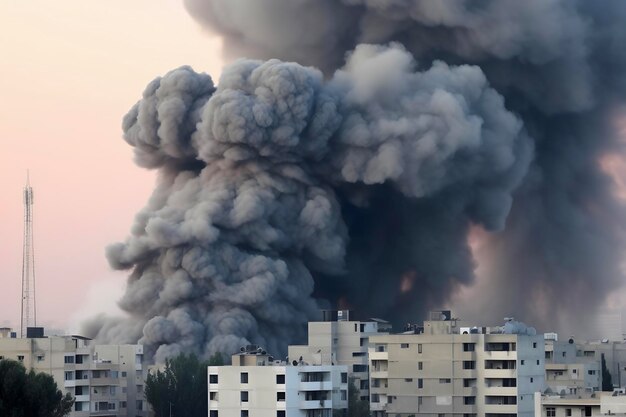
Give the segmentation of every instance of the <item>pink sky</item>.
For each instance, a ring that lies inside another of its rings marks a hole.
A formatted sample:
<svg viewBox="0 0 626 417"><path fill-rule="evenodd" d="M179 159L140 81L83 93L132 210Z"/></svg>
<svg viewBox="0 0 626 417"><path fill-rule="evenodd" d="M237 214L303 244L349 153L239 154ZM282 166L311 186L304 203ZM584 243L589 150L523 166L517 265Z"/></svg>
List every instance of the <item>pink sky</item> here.
<svg viewBox="0 0 626 417"><path fill-rule="evenodd" d="M202 31L191 19L177 0L112 0L97 2L78 0L58 2L22 0L0 2L0 175L0 325L19 328L23 221L22 189L28 167L35 195L34 216L37 288L38 324L56 328L73 328L86 315L101 311L115 311L115 304L124 287L125 274L111 271L104 256L105 245L126 238L135 214L148 199L154 180L154 174L133 165L131 148L121 139L121 118L139 98L146 84L158 75L185 63L209 73L216 79L222 66L219 40Z"/></svg>

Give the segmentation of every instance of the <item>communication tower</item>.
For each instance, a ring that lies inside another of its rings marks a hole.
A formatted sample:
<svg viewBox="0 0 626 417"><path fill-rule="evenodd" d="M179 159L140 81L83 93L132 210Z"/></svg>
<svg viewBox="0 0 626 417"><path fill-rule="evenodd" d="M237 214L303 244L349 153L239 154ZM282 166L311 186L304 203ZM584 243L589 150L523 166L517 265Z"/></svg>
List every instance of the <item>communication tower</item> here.
<svg viewBox="0 0 626 417"><path fill-rule="evenodd" d="M32 207L34 200L33 190L29 182L29 176L27 171L27 181L23 191L24 201L24 224L23 247L22 284L22 291L21 330L20 338L27 337L27 328L36 326L35 279L35 269L33 229L33 212Z"/></svg>

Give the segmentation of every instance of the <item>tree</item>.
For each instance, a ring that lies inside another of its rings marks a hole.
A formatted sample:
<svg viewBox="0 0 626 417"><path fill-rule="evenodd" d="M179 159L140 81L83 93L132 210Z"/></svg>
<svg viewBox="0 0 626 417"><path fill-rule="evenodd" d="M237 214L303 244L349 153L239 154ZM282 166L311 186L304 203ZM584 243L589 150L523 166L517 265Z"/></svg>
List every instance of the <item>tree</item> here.
<svg viewBox="0 0 626 417"><path fill-rule="evenodd" d="M32 370L28 373L21 363L10 360L0 360L0 416L7 417L62 417L67 415L71 412L74 400L69 393L64 395L57 387L52 376L44 373L37 373Z"/></svg>
<svg viewBox="0 0 626 417"><path fill-rule="evenodd" d="M606 365L605 357L603 353L601 356L602 379L602 391L613 391L613 388L612 377Z"/></svg>
<svg viewBox="0 0 626 417"><path fill-rule="evenodd" d="M206 417L208 413L208 403L207 366L219 366L224 364L221 354L217 353L207 361L202 361L194 354L187 355L182 354L170 360L166 360L164 371L158 370L148 375L146 383L146 398L155 413L155 417L169 417L171 412L171 417Z"/></svg>
<svg viewBox="0 0 626 417"><path fill-rule="evenodd" d="M360 399L359 394L360 392L355 383L355 378L350 378L348 390L348 417L366 417L370 416L369 405L369 401Z"/></svg>

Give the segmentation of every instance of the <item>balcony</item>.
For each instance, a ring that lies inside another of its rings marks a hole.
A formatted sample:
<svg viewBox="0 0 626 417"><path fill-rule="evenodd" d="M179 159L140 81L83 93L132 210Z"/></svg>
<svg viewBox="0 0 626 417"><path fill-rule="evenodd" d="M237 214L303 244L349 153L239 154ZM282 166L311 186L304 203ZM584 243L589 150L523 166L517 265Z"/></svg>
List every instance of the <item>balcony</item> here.
<svg viewBox="0 0 626 417"><path fill-rule="evenodd" d="M485 351L484 354L486 359L495 360L516 360L517 358L517 351L499 351L493 350L495 351Z"/></svg>
<svg viewBox="0 0 626 417"><path fill-rule="evenodd" d="M300 382L299 387L299 391L328 391L332 390L332 381L315 381L313 382Z"/></svg>
<svg viewBox="0 0 626 417"><path fill-rule="evenodd" d="M374 386L370 386L370 393L375 394L387 394L388 390L387 384L381 384L381 386L376 387Z"/></svg>
<svg viewBox="0 0 626 417"><path fill-rule="evenodd" d="M65 388L74 387L76 386L76 380L65 380L64 382L64 386Z"/></svg>
<svg viewBox="0 0 626 417"><path fill-rule="evenodd" d="M489 404L485 404L484 406L485 414L489 413L498 414L517 414L517 405L507 405Z"/></svg>
<svg viewBox="0 0 626 417"><path fill-rule="evenodd" d="M486 386L484 391L486 396L517 396L517 387L492 386Z"/></svg>
<svg viewBox="0 0 626 417"><path fill-rule="evenodd" d="M487 378L516 378L516 369L485 369L484 372L484 377Z"/></svg>
<svg viewBox="0 0 626 417"><path fill-rule="evenodd" d="M91 381L91 385L94 386L117 386L119 381L119 379L107 377L108 378L92 378Z"/></svg>
<svg viewBox="0 0 626 417"><path fill-rule="evenodd" d="M388 352L370 352L369 355L369 357L371 361L378 360L387 361L388 359Z"/></svg>
<svg viewBox="0 0 626 417"><path fill-rule="evenodd" d="M300 402L300 409L308 410L313 409L328 409L332 408L332 401L330 400L306 400Z"/></svg>
<svg viewBox="0 0 626 417"><path fill-rule="evenodd" d="M85 394L87 395L77 395L74 397L76 402L88 402L90 401L90 397L89 394Z"/></svg>
<svg viewBox="0 0 626 417"><path fill-rule="evenodd" d="M372 371L371 369L370 377L373 379L388 379L388 370L377 370L373 369Z"/></svg>

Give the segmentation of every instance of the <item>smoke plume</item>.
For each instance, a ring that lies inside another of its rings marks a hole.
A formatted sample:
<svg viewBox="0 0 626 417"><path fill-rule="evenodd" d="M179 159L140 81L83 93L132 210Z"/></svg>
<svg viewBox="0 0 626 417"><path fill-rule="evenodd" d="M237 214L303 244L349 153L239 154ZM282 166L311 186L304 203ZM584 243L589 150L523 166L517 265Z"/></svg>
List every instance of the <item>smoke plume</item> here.
<svg viewBox="0 0 626 417"><path fill-rule="evenodd" d="M491 260L484 277L496 291L477 294L473 302L486 314L511 314L528 321L553 318L536 324L554 325L560 317L578 319L581 304L593 309L624 281L619 262L624 248L624 209L611 192L612 183L598 163L603 156L623 152L607 118L623 102L626 83L625 2L534 1L284 0L185 0L186 7L197 21L223 36L226 58L249 57L227 66L216 87L210 77L183 66L153 81L123 121L124 137L133 148L138 165L159 171L158 185L146 208L139 213L128 241L109 247L106 254L113 268L131 270L127 291L120 303L130 319L92 321L91 333L108 340L142 342L159 360L180 351L229 352L251 341L279 353L288 342L303 338L304 322L316 316L316 308L331 303L400 322L414 321L424 310L447 302L457 289L473 283L475 262L467 241L471 226L484 228Z"/></svg>

